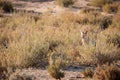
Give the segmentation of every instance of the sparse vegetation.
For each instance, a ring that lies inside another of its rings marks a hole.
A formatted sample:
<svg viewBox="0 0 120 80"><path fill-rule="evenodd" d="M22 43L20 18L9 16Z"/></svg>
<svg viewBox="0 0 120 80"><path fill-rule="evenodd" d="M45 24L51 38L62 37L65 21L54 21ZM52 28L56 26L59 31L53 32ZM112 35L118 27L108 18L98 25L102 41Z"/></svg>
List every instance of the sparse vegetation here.
<svg viewBox="0 0 120 80"><path fill-rule="evenodd" d="M6 75L7 71L6 67L1 67L0 65L0 79L3 80L1 79L6 79Z"/></svg>
<svg viewBox="0 0 120 80"><path fill-rule="evenodd" d="M87 77L92 78L94 74L94 71L89 68L86 68L84 72L82 72L85 77Z"/></svg>
<svg viewBox="0 0 120 80"><path fill-rule="evenodd" d="M119 5L118 3L113 3L111 4L106 4L103 6L103 10L104 12L113 13L117 13Z"/></svg>
<svg viewBox="0 0 120 80"><path fill-rule="evenodd" d="M64 77L64 73L60 71L60 66L59 66L55 64L51 64L53 65L49 65L48 70L48 71L51 76L57 80L57 79L62 80L60 79Z"/></svg>
<svg viewBox="0 0 120 80"><path fill-rule="evenodd" d="M0 74L4 75L6 78L4 71L7 72L7 79L9 75L10 76L10 80L21 78L21 79L25 80L27 76L21 75L16 74L18 73L12 73L12 75L9 74L7 69L10 67L15 68L27 68L32 67L37 68L46 69L46 66L48 66L48 71L53 78L61 80L60 79L64 76L64 72L61 71L75 64L84 65L102 65L108 63L110 64L115 62L116 61L120 60L120 12L116 10L118 10L118 6L111 0L95 0L95 5L104 9L104 8L111 12L115 12L117 14L108 14L106 13L104 14L91 8L87 7L83 8L82 12L73 12L72 10L68 10L64 11L59 14L55 13L51 15L51 12L46 12L41 14L31 13L24 13L24 11L21 13L15 13L17 12L11 13L12 16L5 16L0 17ZM107 76L105 80L108 79L108 75L111 75L113 70L117 71L119 69L113 68L111 65L110 68L108 66L106 67L100 67L100 74L102 74L100 77L103 76L103 73L107 73L106 77ZM75 2L72 0L57 0L60 5L66 7L73 4ZM91 77L93 76L93 72L92 70L88 68L83 74L87 77ZM2 5L0 2L0 7L2 8L1 12L2 16L4 14L2 10L4 10L6 12L10 12L13 8L9 10L5 10L5 7L4 9ZM81 30L85 33L84 37L81 36ZM83 45L83 39L85 36L86 44ZM97 67L94 77L97 76ZM108 68L107 70L102 69L104 68ZM3 77L0 76L0 78L5 78ZM99 4L97 2L101 1ZM110 8L113 7L114 9Z"/></svg>
<svg viewBox="0 0 120 80"><path fill-rule="evenodd" d="M5 12L12 12L13 10L13 6L11 2L7 0L0 0L0 8Z"/></svg>
<svg viewBox="0 0 120 80"><path fill-rule="evenodd" d="M109 4L113 2L113 0L92 0L92 4L91 2L92 5L97 7L101 7L106 4Z"/></svg>
<svg viewBox="0 0 120 80"><path fill-rule="evenodd" d="M117 13L119 8L119 2L120 4L119 0L117 3L115 0L92 0L91 4L96 7L100 7L104 12L111 13Z"/></svg>
<svg viewBox="0 0 120 80"><path fill-rule="evenodd" d="M119 12L114 16L113 20L113 23L110 27L114 29L118 29L119 31L120 27L120 19L119 21L120 17L120 12Z"/></svg>
<svg viewBox="0 0 120 80"><path fill-rule="evenodd" d="M104 65L102 66L98 66L95 71L94 75L94 79L97 80L119 80L120 78L120 70L117 66L113 65L108 66L110 65Z"/></svg>
<svg viewBox="0 0 120 80"><path fill-rule="evenodd" d="M69 7L70 5L74 4L74 0L56 0L58 5L65 7Z"/></svg>

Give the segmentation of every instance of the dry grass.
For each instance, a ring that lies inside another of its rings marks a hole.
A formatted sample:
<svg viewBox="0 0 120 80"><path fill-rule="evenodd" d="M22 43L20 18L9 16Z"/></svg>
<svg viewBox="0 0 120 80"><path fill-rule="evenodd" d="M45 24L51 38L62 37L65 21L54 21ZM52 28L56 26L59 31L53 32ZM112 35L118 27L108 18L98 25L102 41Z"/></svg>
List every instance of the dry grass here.
<svg viewBox="0 0 120 80"><path fill-rule="evenodd" d="M12 12L13 11L13 7L12 3L8 0L0 0L0 8L5 12Z"/></svg>
<svg viewBox="0 0 120 80"><path fill-rule="evenodd" d="M85 77L87 78L89 78L87 77L92 78L94 74L94 71L89 68L86 68L84 72L82 72Z"/></svg>
<svg viewBox="0 0 120 80"><path fill-rule="evenodd" d="M68 7L73 4L74 4L74 0L56 0L57 4L64 7Z"/></svg>
<svg viewBox="0 0 120 80"><path fill-rule="evenodd" d="M109 27L112 18L96 14L90 13L85 14L81 14L69 12L66 12L55 16L48 13L43 14L39 15L37 21L34 19L34 15L30 14L20 13L22 14L14 14L14 16L13 17L1 18L0 25L1 34L0 35L0 55L1 61L0 59L1 66L8 67L8 66L25 67L31 67L29 66L36 67L46 67L46 65L48 65L51 53L55 51L59 54L61 54L59 57L62 55L62 61L61 65L66 64L66 66L68 66L72 64L70 63L77 62L85 64L91 63L92 64L98 64L98 63L103 64L107 62L111 62L111 61L119 59L119 54L120 56L118 44L119 44L119 31L114 30ZM80 30L86 30L88 31L87 36L89 39L89 44L87 44L85 48L82 44ZM114 34L109 32L114 32ZM101 61L103 59L102 63L100 63ZM60 60L59 58L56 59ZM93 61L96 60L96 62ZM86 21L87 18L87 23ZM113 19L116 20L118 19Z"/></svg>
<svg viewBox="0 0 120 80"><path fill-rule="evenodd" d="M92 0L91 4L94 6L99 7L101 7L106 4L112 3L113 0Z"/></svg>
<svg viewBox="0 0 120 80"><path fill-rule="evenodd" d="M113 3L111 4L105 4L103 7L103 11L109 13L117 13L118 12L119 4L120 3Z"/></svg>
<svg viewBox="0 0 120 80"><path fill-rule="evenodd" d="M51 76L57 80L57 79L60 80L62 80L60 79L64 77L64 73L60 71L60 66L53 64L51 65L49 65L48 70L48 71Z"/></svg>
<svg viewBox="0 0 120 80"><path fill-rule="evenodd" d="M110 65L104 65L102 66L98 66L96 70L95 69L94 79L97 80L119 80L120 78L120 70L117 66L113 65L108 66Z"/></svg>

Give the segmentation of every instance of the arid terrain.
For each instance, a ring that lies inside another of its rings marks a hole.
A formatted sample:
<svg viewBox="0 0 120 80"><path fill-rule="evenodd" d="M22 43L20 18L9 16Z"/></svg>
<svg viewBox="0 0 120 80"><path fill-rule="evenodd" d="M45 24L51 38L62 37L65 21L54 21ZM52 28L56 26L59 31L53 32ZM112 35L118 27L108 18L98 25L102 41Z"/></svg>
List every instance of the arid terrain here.
<svg viewBox="0 0 120 80"><path fill-rule="evenodd" d="M120 0L108 0L108 2L102 0L98 0L98 2L94 0L70 0L74 2L69 2L69 0L61 0L64 2L59 2L60 0L10 0L10 2L2 3L2 0L0 2L0 80L56 80L53 78L60 76L62 77L62 72L64 73L64 77L58 80L111 80L111 74L113 78L112 80L119 80L120 76L118 78L115 77L117 73L119 76L120 74ZM116 74L111 71L114 70ZM8 6L2 6L6 4Z"/></svg>
<svg viewBox="0 0 120 80"><path fill-rule="evenodd" d="M68 8L64 8L57 5L55 1L42 1L44 2L40 1L42 2L38 1L33 1L19 0L21 1L17 0L19 1L13 1L14 6L19 9L22 9L31 11L38 12L39 14L39 12L43 13L44 12L51 11L53 13L61 13L67 11L65 10L69 10ZM77 0L75 4L72 6L74 6L71 10L76 11L74 12L78 12L81 8L86 7L89 2L89 0L88 1L86 0Z"/></svg>

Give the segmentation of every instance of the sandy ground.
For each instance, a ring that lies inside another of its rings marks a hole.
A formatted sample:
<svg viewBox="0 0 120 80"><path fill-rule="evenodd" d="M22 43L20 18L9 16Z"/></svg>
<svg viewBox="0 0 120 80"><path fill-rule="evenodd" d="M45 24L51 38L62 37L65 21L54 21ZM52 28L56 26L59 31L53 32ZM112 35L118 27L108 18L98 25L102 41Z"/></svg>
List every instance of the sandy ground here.
<svg viewBox="0 0 120 80"><path fill-rule="evenodd" d="M13 72L13 76L14 74L27 76L31 77L33 80L55 80L55 79L51 77L49 73L48 74L47 70L43 70L39 69L27 68L29 69L25 69L19 70L19 69L14 73ZM84 76L80 71L82 70L83 72L83 67L82 67L78 69L79 68L75 69L75 67L73 70L73 66L71 70L71 68L67 70L64 70L65 76L65 77L61 79L63 80L94 80L89 78L89 79L84 78Z"/></svg>
<svg viewBox="0 0 120 80"><path fill-rule="evenodd" d="M14 7L18 9L22 9L36 12L41 12L41 13L45 12L50 11L54 13L58 13L65 12L67 9L68 11L68 8L64 8L57 5L55 1L49 1L39 2L34 0L28 1L30 0L26 1L28 0L16 0L18 1L15 0L13 1L12 1L14 5ZM90 2L87 0L77 0L71 9L72 10L76 11L76 12L80 10L81 8L87 6L87 4Z"/></svg>

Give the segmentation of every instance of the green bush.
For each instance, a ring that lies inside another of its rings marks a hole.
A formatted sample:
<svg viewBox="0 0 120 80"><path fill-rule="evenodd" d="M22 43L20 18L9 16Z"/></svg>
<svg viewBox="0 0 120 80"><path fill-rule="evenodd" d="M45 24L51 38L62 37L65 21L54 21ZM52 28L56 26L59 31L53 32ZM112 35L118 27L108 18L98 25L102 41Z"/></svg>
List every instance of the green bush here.
<svg viewBox="0 0 120 80"><path fill-rule="evenodd" d="M65 7L69 7L70 5L74 4L74 1L72 0L56 0L58 5Z"/></svg>
<svg viewBox="0 0 120 80"><path fill-rule="evenodd" d="M4 11L5 12L12 12L13 10L13 6L11 2L7 0L0 0L0 9L1 7Z"/></svg>
<svg viewBox="0 0 120 80"><path fill-rule="evenodd" d="M117 13L119 5L117 3L114 3L110 4L105 4L103 7L103 11L109 13Z"/></svg>
<svg viewBox="0 0 120 80"><path fill-rule="evenodd" d="M110 65L104 65L102 66L98 66L95 71L94 74L93 78L95 79L93 80L120 80L120 70L117 66L113 65L108 66Z"/></svg>

